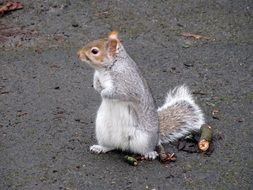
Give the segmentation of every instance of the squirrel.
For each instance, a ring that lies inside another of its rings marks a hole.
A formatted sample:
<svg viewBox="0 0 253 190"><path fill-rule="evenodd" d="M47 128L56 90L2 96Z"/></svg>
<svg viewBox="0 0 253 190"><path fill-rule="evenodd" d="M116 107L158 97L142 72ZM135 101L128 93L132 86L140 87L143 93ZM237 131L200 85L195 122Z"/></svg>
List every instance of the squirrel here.
<svg viewBox="0 0 253 190"><path fill-rule="evenodd" d="M195 102L187 86L183 85L175 88L169 92L164 105L157 109L155 105L151 92L135 61L129 56L118 37L118 33L114 31L108 34L108 38L95 40L89 43L78 51L77 54L80 60L86 63L95 69L93 81L93 86L97 92L101 93L102 102L97 112L95 129L96 133L97 144L90 147L90 151L94 153L105 153L112 150L117 149L143 155L147 159L153 160L159 155L155 150L156 146L162 143L168 143L176 140L194 131L198 131L204 122L204 118L203 113L200 108Z"/></svg>

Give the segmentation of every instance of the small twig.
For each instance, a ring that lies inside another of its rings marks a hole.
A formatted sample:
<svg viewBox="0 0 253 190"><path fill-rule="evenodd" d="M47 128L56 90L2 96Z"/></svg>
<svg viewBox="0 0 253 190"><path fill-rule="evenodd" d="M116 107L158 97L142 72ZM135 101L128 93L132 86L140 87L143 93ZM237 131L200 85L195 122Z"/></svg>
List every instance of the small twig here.
<svg viewBox="0 0 253 190"><path fill-rule="evenodd" d="M137 158L136 160L134 157L132 157L127 155L125 156L124 157L124 161L133 166L137 166L138 164Z"/></svg>
<svg viewBox="0 0 253 190"><path fill-rule="evenodd" d="M4 92L0 92L2 94L9 94L9 91L2 91Z"/></svg>
<svg viewBox="0 0 253 190"><path fill-rule="evenodd" d="M163 163L167 163L172 161L176 161L176 157L175 153L169 154L171 153L166 153L164 148L163 145L159 144L161 145L159 145L156 147L156 151L157 151L159 156L159 160Z"/></svg>
<svg viewBox="0 0 253 190"><path fill-rule="evenodd" d="M186 32L184 32L180 34L185 37L189 37L193 38L197 40L204 39L204 40L208 40L211 38L202 35L194 34Z"/></svg>
<svg viewBox="0 0 253 190"><path fill-rule="evenodd" d="M102 11L104 12L99 12L95 14L97 17L105 17L109 15L109 11Z"/></svg>

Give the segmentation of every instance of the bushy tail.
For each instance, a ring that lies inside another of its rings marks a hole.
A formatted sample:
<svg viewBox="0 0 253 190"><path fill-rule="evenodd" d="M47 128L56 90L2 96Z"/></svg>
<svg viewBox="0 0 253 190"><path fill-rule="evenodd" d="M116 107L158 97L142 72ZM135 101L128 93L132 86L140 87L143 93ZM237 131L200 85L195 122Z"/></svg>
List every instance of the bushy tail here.
<svg viewBox="0 0 253 190"><path fill-rule="evenodd" d="M204 117L202 112L198 105L195 102L188 88L184 85L175 88L168 93L165 103L162 107L158 108L158 111L160 123L160 139L161 143L166 143L174 141L194 131L198 131L204 122Z"/></svg>

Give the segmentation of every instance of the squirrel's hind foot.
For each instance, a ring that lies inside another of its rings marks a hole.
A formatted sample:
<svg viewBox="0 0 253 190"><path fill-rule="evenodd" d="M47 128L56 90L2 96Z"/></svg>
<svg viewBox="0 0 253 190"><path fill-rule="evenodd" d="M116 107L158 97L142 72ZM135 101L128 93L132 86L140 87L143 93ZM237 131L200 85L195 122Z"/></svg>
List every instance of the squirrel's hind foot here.
<svg viewBox="0 0 253 190"><path fill-rule="evenodd" d="M149 160L153 160L156 159L157 155L158 157L158 153L155 151L151 151L153 152L149 152L145 154L144 155L145 159Z"/></svg>
<svg viewBox="0 0 253 190"><path fill-rule="evenodd" d="M101 153L105 153L113 149L111 148L106 147L99 145L93 145L90 147L90 151L93 153L100 154Z"/></svg>

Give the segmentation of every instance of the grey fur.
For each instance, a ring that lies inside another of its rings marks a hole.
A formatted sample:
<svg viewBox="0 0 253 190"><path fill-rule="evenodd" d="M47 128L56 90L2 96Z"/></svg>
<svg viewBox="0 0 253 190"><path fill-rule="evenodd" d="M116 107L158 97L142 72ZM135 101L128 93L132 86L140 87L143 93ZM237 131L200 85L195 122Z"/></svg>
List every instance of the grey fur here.
<svg viewBox="0 0 253 190"><path fill-rule="evenodd" d="M104 67L95 68L98 72L102 71L105 75L109 76L112 83L111 87L104 88L101 84L95 72L94 79L94 88L99 92L103 98L108 99L129 102L128 109L129 113L135 118L136 123L135 127L149 135L149 142L147 150L152 151L158 143L164 143L173 141L191 132L199 129L204 122L204 120L202 112L193 99L186 86L177 87L169 93L165 104L157 110L154 104L153 98L146 82L136 64L126 52L122 44L120 44L117 50L117 54L112 61L107 61ZM98 148L99 145L94 145L91 149L96 152L102 151L106 152L102 147ZM128 143L130 144L132 137L128 136ZM98 150L93 149L94 146ZM154 154L152 157L155 158Z"/></svg>
<svg viewBox="0 0 253 190"><path fill-rule="evenodd" d="M136 119L137 123L136 127L150 134L149 146L151 150L154 150L158 142L159 138L159 125L158 114L155 107L153 98L146 81L143 77L139 69L136 64L127 53L121 43L117 54L111 64L107 64L107 68L100 68L111 77L113 84L111 89L106 88L101 91L101 96L104 98L130 102L129 109ZM99 92L101 85L94 76L94 86Z"/></svg>
<svg viewBox="0 0 253 190"><path fill-rule="evenodd" d="M158 112L160 120L160 139L162 143L166 143L171 142L180 138L194 131L198 131L204 123L204 117L202 112L198 105L195 102L188 88L184 86L177 87L170 92L165 103L162 107L158 109Z"/></svg>
<svg viewBox="0 0 253 190"><path fill-rule="evenodd" d="M101 93L101 92L103 89L103 87L102 87L100 82L99 81L98 77L96 76L96 72L94 75L93 82L93 86L96 91L100 93Z"/></svg>

